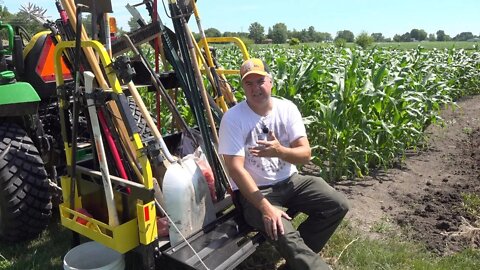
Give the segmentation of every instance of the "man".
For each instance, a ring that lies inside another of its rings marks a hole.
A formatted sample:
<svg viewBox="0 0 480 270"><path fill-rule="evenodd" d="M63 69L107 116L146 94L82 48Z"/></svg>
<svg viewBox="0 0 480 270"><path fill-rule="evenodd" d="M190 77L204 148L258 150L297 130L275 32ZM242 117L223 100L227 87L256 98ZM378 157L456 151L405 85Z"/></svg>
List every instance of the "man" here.
<svg viewBox="0 0 480 270"><path fill-rule="evenodd" d="M242 86L245 92L246 100L241 102L226 112L222 119L219 132L219 153L223 155L230 176L233 181L232 186L238 196L246 221L255 228L265 233L285 259L289 268L301 270L310 269L330 269L318 254L338 226L348 210L348 203L345 197L331 187L322 178L299 175L295 164L306 164L311 159L311 150L300 112L291 101L271 97L272 76L264 62L259 59L250 59L243 63L240 70ZM299 226L298 231L292 226L291 217L286 213L286 209L307 214L308 218Z"/></svg>

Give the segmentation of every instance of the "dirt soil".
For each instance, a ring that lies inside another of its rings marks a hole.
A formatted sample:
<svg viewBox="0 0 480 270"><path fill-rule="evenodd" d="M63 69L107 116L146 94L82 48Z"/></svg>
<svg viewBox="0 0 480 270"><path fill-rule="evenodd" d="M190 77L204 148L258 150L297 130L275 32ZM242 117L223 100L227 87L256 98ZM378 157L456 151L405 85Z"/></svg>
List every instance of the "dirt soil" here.
<svg viewBox="0 0 480 270"><path fill-rule="evenodd" d="M380 237L382 230L387 227L391 229L400 226L415 240L425 243L427 248L437 254L446 255L472 246L480 248L480 238L478 233L472 234L472 229L479 227L479 218L468 214L463 206L463 194L480 194L480 96L473 96L457 102L458 108L450 108L443 110L441 115L445 122L444 126L432 125L427 128L428 140L426 149L410 153L404 162L398 167L358 181L344 181L334 186L343 191L351 201L351 209L347 216L350 221L367 234L373 237Z"/></svg>

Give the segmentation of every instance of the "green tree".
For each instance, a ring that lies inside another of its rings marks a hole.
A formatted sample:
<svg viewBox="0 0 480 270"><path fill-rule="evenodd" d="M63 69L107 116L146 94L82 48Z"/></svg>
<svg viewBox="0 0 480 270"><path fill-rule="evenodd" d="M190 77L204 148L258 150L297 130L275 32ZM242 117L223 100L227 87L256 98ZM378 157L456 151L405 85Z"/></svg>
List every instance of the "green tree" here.
<svg viewBox="0 0 480 270"><path fill-rule="evenodd" d="M36 33L45 29L42 24L33 18L33 16L28 13L23 11L19 11L18 13L14 14L7 20L5 20L5 22L10 24L13 26L20 26L24 28L28 33L32 35Z"/></svg>
<svg viewBox="0 0 480 270"><path fill-rule="evenodd" d="M300 37L300 40L305 43L308 42L312 41L309 33L306 29L301 29L303 30L299 33Z"/></svg>
<svg viewBox="0 0 480 270"><path fill-rule="evenodd" d="M10 20L10 19L12 16L13 15L9 12L7 7L5 6L0 5L0 21L6 21Z"/></svg>
<svg viewBox="0 0 480 270"><path fill-rule="evenodd" d="M457 41L466 41L475 37L474 36L472 33L473 32L461 32L460 34L456 35L453 39Z"/></svg>
<svg viewBox="0 0 480 270"><path fill-rule="evenodd" d="M418 41L422 41L426 39L428 34L422 29L412 29L410 33L410 38Z"/></svg>
<svg viewBox="0 0 480 270"><path fill-rule="evenodd" d="M0 21L4 21L7 22L11 19L12 15L8 10L9 9L5 6L1 6L0 4ZM6 40L8 39L8 35L6 31L0 31L0 40Z"/></svg>
<svg viewBox="0 0 480 270"><path fill-rule="evenodd" d="M133 31L139 29L140 27L137 21L134 17L130 17L129 22L128 20L128 24L130 31Z"/></svg>
<svg viewBox="0 0 480 270"><path fill-rule="evenodd" d="M438 30L436 33L436 40L439 41L446 41L446 35L444 31L445 30Z"/></svg>
<svg viewBox="0 0 480 270"><path fill-rule="evenodd" d="M286 42L288 35L287 36L288 32L287 27L284 23L278 23L274 25L273 24L270 35L273 43L278 44L282 44Z"/></svg>
<svg viewBox="0 0 480 270"><path fill-rule="evenodd" d="M291 30L293 31L288 31L288 35L287 33L289 39L294 38L296 38L300 40L300 36L298 31L295 29ZM268 30L271 32L271 29Z"/></svg>
<svg viewBox="0 0 480 270"><path fill-rule="evenodd" d="M315 41L317 33L315 30L316 29L312 26L310 26L307 31L307 36L308 34L309 41Z"/></svg>
<svg viewBox="0 0 480 270"><path fill-rule="evenodd" d="M317 35L317 37L315 41L317 42L332 41L333 39L330 33L326 32L318 32Z"/></svg>
<svg viewBox="0 0 480 270"><path fill-rule="evenodd" d="M233 32L227 31L223 33L223 37L234 37L238 36L238 33L237 32Z"/></svg>
<svg viewBox="0 0 480 270"><path fill-rule="evenodd" d="M269 26L266 37L269 39L272 39L272 28L270 27Z"/></svg>
<svg viewBox="0 0 480 270"><path fill-rule="evenodd" d="M365 49L373 43L374 41L373 37L372 37L366 32L362 32L361 34L356 37L355 42L358 45L364 49Z"/></svg>
<svg viewBox="0 0 480 270"><path fill-rule="evenodd" d="M299 40L301 42L309 42L314 41L312 38L310 33L305 29L300 30L302 31L298 31L294 29L293 31L288 31L288 35L287 35L289 39L295 38ZM313 34L314 35L317 33Z"/></svg>
<svg viewBox="0 0 480 270"><path fill-rule="evenodd" d="M394 41L397 42L410 42L411 40L410 33L408 32L404 33L406 34L400 35L396 34L393 38Z"/></svg>
<svg viewBox="0 0 480 270"><path fill-rule="evenodd" d="M385 38L382 33L372 33L371 36L375 42L381 42L385 41Z"/></svg>
<svg viewBox="0 0 480 270"><path fill-rule="evenodd" d="M428 35L428 40L431 41L435 41L436 39L436 38L435 34L431 33Z"/></svg>
<svg viewBox="0 0 480 270"><path fill-rule="evenodd" d="M354 35L351 31L347 30L342 30L344 31L338 31L336 36L335 39L335 40L341 38L345 40L347 42L354 42Z"/></svg>
<svg viewBox="0 0 480 270"><path fill-rule="evenodd" d="M223 37L239 37L239 38L241 37L248 38L248 33L242 32L233 32L227 31L223 33Z"/></svg>
<svg viewBox="0 0 480 270"><path fill-rule="evenodd" d="M409 42L413 40L412 39L409 32L407 32L401 36L401 41L405 42Z"/></svg>
<svg viewBox="0 0 480 270"><path fill-rule="evenodd" d="M262 43L265 37L264 32L264 27L259 23L257 22L253 22L249 27L249 35L248 37L253 40L257 44Z"/></svg>
<svg viewBox="0 0 480 270"><path fill-rule="evenodd" d="M221 37L222 35L220 31L218 29L214 28L209 28L204 31L205 32L205 36L208 37Z"/></svg>

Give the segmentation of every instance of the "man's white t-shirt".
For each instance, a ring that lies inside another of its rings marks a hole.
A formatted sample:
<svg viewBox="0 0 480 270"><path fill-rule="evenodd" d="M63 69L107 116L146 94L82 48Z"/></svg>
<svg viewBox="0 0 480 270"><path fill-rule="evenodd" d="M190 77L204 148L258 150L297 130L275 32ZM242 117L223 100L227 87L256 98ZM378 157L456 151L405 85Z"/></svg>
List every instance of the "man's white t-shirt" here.
<svg viewBox="0 0 480 270"><path fill-rule="evenodd" d="M297 171L296 166L279 158L253 157L248 151L249 147L257 146L257 139L268 131L273 131L281 145L290 147L290 143L301 137L306 137L306 132L301 115L297 107L291 101L272 97L273 103L272 111L267 116L261 116L255 113L248 105L246 101L242 101L227 111L222 118L219 133L219 154L241 156L245 157L244 167L250 174L259 187L273 184L282 181L289 177ZM230 180L233 190L238 189L234 182Z"/></svg>

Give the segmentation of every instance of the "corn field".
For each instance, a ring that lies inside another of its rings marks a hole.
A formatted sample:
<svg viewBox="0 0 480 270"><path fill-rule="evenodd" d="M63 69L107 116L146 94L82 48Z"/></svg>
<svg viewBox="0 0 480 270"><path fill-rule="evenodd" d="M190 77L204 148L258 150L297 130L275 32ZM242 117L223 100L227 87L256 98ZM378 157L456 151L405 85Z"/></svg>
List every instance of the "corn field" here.
<svg viewBox="0 0 480 270"><path fill-rule="evenodd" d="M313 162L321 169L320 174L329 181L336 181L344 178L361 177L369 173L372 169L387 168L404 157L405 151L415 149L425 141L424 129L432 123L440 123L439 110L448 106L454 107L454 101L463 96L477 94L480 90L480 50L469 51L454 49L436 50L427 50L420 47L413 50L375 49L367 50L331 47L305 47L298 49L272 47L251 51L252 56L264 59L268 63L274 76L274 94L294 101L302 112L313 151ZM233 48L224 48L219 55L226 68L237 68L241 60L234 57L241 55ZM238 77L230 81L239 91Z"/></svg>
<svg viewBox="0 0 480 270"><path fill-rule="evenodd" d="M292 100L299 108L303 116L312 149L313 163L318 165L320 175L329 181L336 181L347 178L362 177L377 169L387 168L403 159L406 151L415 150L425 142L425 128L431 124L441 124L440 109L448 107L455 108L455 101L463 96L478 94L480 90L480 50L448 49L443 50L418 48L411 50L376 48L368 50L345 48L338 48L334 46L292 48L276 46L251 48L250 56L264 59L270 67L274 78L273 95ZM218 60L226 69L238 69L243 60L240 51L234 47L222 46L217 49ZM230 76L229 81L233 88L238 99L242 101L243 95L238 76ZM187 109L180 105L183 114L191 120ZM167 117L161 121L170 122Z"/></svg>

